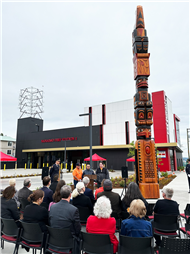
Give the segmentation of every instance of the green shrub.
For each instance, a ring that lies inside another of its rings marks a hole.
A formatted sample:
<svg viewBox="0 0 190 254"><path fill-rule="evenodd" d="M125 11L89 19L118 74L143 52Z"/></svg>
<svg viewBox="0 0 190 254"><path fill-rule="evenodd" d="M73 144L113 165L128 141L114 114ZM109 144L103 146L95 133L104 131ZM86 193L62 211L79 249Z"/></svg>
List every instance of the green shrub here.
<svg viewBox="0 0 190 254"><path fill-rule="evenodd" d="M125 183L124 180L121 180L119 184L120 184L120 187L124 187Z"/></svg>
<svg viewBox="0 0 190 254"><path fill-rule="evenodd" d="M161 177L163 177L167 178L168 176L168 172L161 172Z"/></svg>

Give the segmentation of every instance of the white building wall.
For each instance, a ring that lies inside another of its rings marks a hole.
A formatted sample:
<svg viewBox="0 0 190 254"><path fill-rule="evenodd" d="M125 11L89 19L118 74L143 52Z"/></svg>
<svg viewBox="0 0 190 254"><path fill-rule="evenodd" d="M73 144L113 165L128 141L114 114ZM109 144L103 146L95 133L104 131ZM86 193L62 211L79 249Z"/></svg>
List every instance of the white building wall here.
<svg viewBox="0 0 190 254"><path fill-rule="evenodd" d="M172 103L168 97L166 98L167 100L168 116L169 132L169 140L170 138L169 142L175 142L175 133L174 124L174 120L172 108Z"/></svg>

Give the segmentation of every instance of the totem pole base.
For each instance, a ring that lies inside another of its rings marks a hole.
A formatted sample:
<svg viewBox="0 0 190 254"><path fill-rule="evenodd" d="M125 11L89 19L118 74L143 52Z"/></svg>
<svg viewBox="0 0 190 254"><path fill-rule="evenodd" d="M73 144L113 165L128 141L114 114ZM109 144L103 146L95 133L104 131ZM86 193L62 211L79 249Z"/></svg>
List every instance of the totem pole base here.
<svg viewBox="0 0 190 254"><path fill-rule="evenodd" d="M142 194L145 199L155 199L159 198L160 194L159 196L159 184L157 183L153 183L149 184L145 183L139 183L139 188Z"/></svg>

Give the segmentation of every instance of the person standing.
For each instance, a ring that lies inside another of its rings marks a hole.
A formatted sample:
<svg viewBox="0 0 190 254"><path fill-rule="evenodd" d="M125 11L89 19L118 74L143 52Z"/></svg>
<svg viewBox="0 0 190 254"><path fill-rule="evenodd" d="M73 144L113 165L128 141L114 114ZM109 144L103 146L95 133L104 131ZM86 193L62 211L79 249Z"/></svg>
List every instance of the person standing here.
<svg viewBox="0 0 190 254"><path fill-rule="evenodd" d="M86 166L86 170L83 171L82 178L86 175L95 175L93 170L90 168L90 164L87 164Z"/></svg>
<svg viewBox="0 0 190 254"><path fill-rule="evenodd" d="M72 174L73 174L74 187L76 188L76 184L82 180L82 174L83 174L82 170L80 166L81 166L80 163L76 163L76 168L74 169Z"/></svg>
<svg viewBox="0 0 190 254"><path fill-rule="evenodd" d="M188 164L186 166L186 172L188 180L189 188L189 192L187 193L190 193L190 159L188 159Z"/></svg>
<svg viewBox="0 0 190 254"><path fill-rule="evenodd" d="M60 175L59 164L60 164L60 160L58 160L60 159L56 160L55 164L51 167L50 172L51 181L52 183L54 179L54 175L58 174L59 175Z"/></svg>
<svg viewBox="0 0 190 254"><path fill-rule="evenodd" d="M104 168L102 162L99 163L99 167L96 171L97 179L97 187L99 188L101 185L102 180L105 179L109 179L109 173L107 168L106 170L105 166Z"/></svg>

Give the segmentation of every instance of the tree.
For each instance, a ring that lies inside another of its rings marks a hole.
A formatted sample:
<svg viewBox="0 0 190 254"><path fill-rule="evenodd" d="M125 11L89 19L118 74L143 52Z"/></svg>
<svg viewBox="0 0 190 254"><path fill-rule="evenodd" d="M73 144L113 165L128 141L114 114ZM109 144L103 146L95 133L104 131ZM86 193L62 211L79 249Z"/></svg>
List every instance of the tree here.
<svg viewBox="0 0 190 254"><path fill-rule="evenodd" d="M132 147L133 148L129 148L129 153L127 155L128 157L132 157L135 156L135 145L133 140L130 144Z"/></svg>
<svg viewBox="0 0 190 254"><path fill-rule="evenodd" d="M0 133L0 136L4 136L3 133Z"/></svg>

